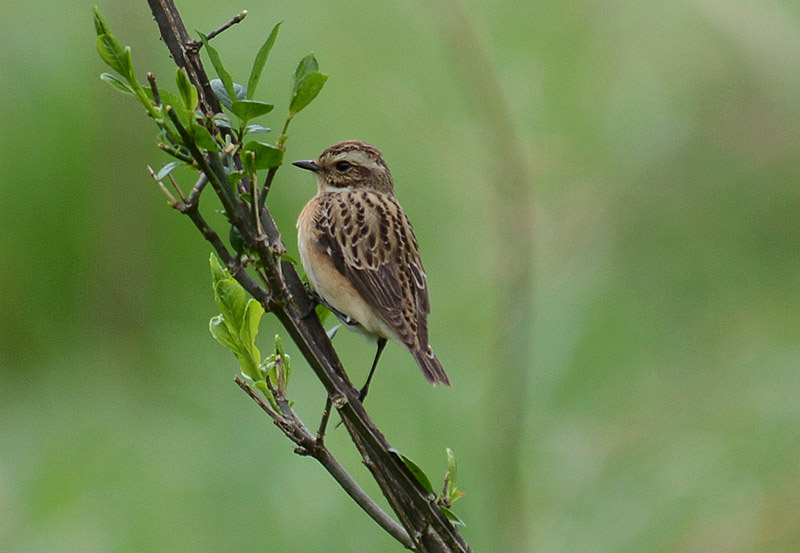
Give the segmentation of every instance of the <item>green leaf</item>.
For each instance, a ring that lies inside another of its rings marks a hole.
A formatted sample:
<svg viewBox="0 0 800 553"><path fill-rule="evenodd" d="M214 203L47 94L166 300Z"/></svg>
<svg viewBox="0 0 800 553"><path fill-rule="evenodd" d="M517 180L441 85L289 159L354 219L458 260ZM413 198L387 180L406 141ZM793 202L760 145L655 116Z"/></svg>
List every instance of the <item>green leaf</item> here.
<svg viewBox="0 0 800 553"><path fill-rule="evenodd" d="M247 88L247 99L251 99L254 97L256 88L262 72L268 58L270 52L276 41L279 29L282 22L278 22L272 29L268 37L259 50L254 61L248 81Z"/></svg>
<svg viewBox="0 0 800 553"><path fill-rule="evenodd" d="M417 464L398 450L394 448L389 448L389 450L399 457L412 474L416 479L428 493L432 494L434 493L432 485L428 477Z"/></svg>
<svg viewBox="0 0 800 553"><path fill-rule="evenodd" d="M245 133L266 133L271 131L271 128L256 124L249 124L245 129Z"/></svg>
<svg viewBox="0 0 800 553"><path fill-rule="evenodd" d="M220 79L229 98L234 98L236 95L232 79L229 73L225 70L218 52L211 45L206 35L199 33L201 40L214 67L217 74Z"/></svg>
<svg viewBox="0 0 800 553"><path fill-rule="evenodd" d="M225 320L222 315L218 315L211 318L209 325L209 329L213 337L222 345L236 352L239 346L235 338L231 333Z"/></svg>
<svg viewBox="0 0 800 553"><path fill-rule="evenodd" d="M163 89L159 89L159 94L161 101L161 106L170 105L178 111L186 111L183 107L183 102L181 98L170 92ZM154 101L154 97L151 89L149 87L144 89L146 96L152 101Z"/></svg>
<svg viewBox="0 0 800 553"><path fill-rule="evenodd" d="M199 95L197 89L190 81L187 73L184 68L180 67L177 70L176 79L177 85L181 95L184 107L190 110L196 109L199 99Z"/></svg>
<svg viewBox="0 0 800 553"><path fill-rule="evenodd" d="M260 357L255 357L252 351L245 350L241 350L235 353L239 362L240 368L243 373L253 380L256 380L262 377L260 366ZM258 354L257 348L254 354Z"/></svg>
<svg viewBox="0 0 800 553"><path fill-rule="evenodd" d="M244 146L243 151L244 156L248 152L252 152L254 157L254 169L269 169L279 167L283 161L284 151L276 146L267 143L255 141L250 141Z"/></svg>
<svg viewBox="0 0 800 553"><path fill-rule="evenodd" d="M243 323L247 300L245 290L232 278L227 278L214 283L215 300L229 326L232 333L238 336L241 331Z"/></svg>
<svg viewBox="0 0 800 553"><path fill-rule="evenodd" d="M289 380L291 375L291 359L289 355L284 352L280 338L280 336L276 334L274 339L275 347L275 351L276 355L280 356L282 360L284 387L288 387Z"/></svg>
<svg viewBox="0 0 800 553"><path fill-rule="evenodd" d="M222 105L229 109L230 109L233 101L230 96L225 89L225 87L221 80L217 78L210 81L211 88L217 98Z"/></svg>
<svg viewBox="0 0 800 553"><path fill-rule="evenodd" d="M447 471L450 476L449 483L454 486L456 481L457 473L457 462L452 449L448 447L446 449L447 463L448 467Z"/></svg>
<svg viewBox="0 0 800 553"><path fill-rule="evenodd" d="M247 249L243 238L239 229L232 225L231 224L228 237L231 247L240 255L244 255ZM231 183L232 187L236 183Z"/></svg>
<svg viewBox="0 0 800 553"><path fill-rule="evenodd" d="M176 168L184 164L180 161L174 161L165 164L159 171L156 176L156 180L161 180L165 178Z"/></svg>
<svg viewBox="0 0 800 553"><path fill-rule="evenodd" d="M99 36L104 34L111 35L110 28L100 13L98 6L94 5L93 8L93 13L94 25L96 30L96 34Z"/></svg>
<svg viewBox="0 0 800 553"><path fill-rule="evenodd" d="M192 120L187 129L189 133L199 148L214 152L219 151L219 146L207 128Z"/></svg>
<svg viewBox="0 0 800 553"><path fill-rule="evenodd" d="M227 115L222 113L217 113L212 118L213 123L219 128L232 129L232 126L229 119Z"/></svg>
<svg viewBox="0 0 800 553"><path fill-rule="evenodd" d="M254 382L254 384L264 395L272 406L274 410L280 412L280 409L271 392L265 380L260 379Z"/></svg>
<svg viewBox="0 0 800 553"><path fill-rule="evenodd" d="M227 177L228 181L232 188L243 178L245 173L242 171L235 171L228 174ZM234 228L236 227L231 227Z"/></svg>
<svg viewBox="0 0 800 553"><path fill-rule="evenodd" d="M228 279L232 278L225 267L220 261L215 254L211 253L210 256L209 261L212 277L212 287L216 285L217 282Z"/></svg>
<svg viewBox="0 0 800 553"><path fill-rule="evenodd" d="M253 175L258 169L255 164L255 153L252 151L242 151L241 156L242 161L244 170L247 175Z"/></svg>
<svg viewBox="0 0 800 553"><path fill-rule="evenodd" d="M255 345L255 339L260 321L264 311L260 304L253 299L247 300L243 287L231 277L217 258L212 253L210 263L215 300L222 313L210 320L209 328L214 338L233 351L239 363L241 371L252 380L262 379L260 352Z"/></svg>
<svg viewBox="0 0 800 553"><path fill-rule="evenodd" d="M112 74L105 72L100 75L100 79L109 84L121 92L128 94L134 94L134 90L127 84L121 81Z"/></svg>
<svg viewBox="0 0 800 553"><path fill-rule="evenodd" d="M321 90L328 78L328 75L313 70L304 77L295 91L292 97L289 110L291 116L293 116L309 105L314 100Z"/></svg>
<svg viewBox="0 0 800 553"><path fill-rule="evenodd" d="M298 263L297 260L292 257L291 255L286 252L285 252L280 255L281 260L286 261L295 265L299 264Z"/></svg>
<svg viewBox="0 0 800 553"><path fill-rule="evenodd" d="M99 54L106 64L130 81L132 78L130 47L123 48L114 36L109 34L102 34L97 37L97 49Z"/></svg>
<svg viewBox="0 0 800 553"><path fill-rule="evenodd" d="M316 71L319 69L318 63L313 53L310 53L299 62L294 74L293 93L296 93L299 88L302 81L309 73Z"/></svg>
<svg viewBox="0 0 800 553"><path fill-rule="evenodd" d="M240 100L245 99L246 91L244 87L237 83L233 83L234 90L235 94L231 97L226 90L224 85L220 79L212 79L210 82L211 87L217 98L224 107L231 109L232 103L236 100Z"/></svg>
<svg viewBox="0 0 800 553"><path fill-rule="evenodd" d="M270 112L274 107L274 105L268 103L255 100L239 100L232 102L230 110L246 124L250 120Z"/></svg>
<svg viewBox="0 0 800 553"><path fill-rule="evenodd" d="M249 299L246 306L242 326L242 330L240 335L243 343L249 348L255 357L260 359L260 354L255 345L255 340L258 333L260 321L264 314L264 310L261 304L254 299Z"/></svg>
<svg viewBox="0 0 800 553"><path fill-rule="evenodd" d="M439 505L440 510L451 523L457 528L466 526L466 523L461 519L450 509L444 506Z"/></svg>

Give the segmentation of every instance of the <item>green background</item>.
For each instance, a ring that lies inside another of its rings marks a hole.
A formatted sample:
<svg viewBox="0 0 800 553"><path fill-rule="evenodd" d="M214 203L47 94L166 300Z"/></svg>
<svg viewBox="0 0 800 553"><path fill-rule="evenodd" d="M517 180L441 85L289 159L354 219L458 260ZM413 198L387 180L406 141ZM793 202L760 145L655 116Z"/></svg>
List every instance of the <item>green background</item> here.
<svg viewBox="0 0 800 553"><path fill-rule="evenodd" d="M468 493L454 508L469 525L462 532L477 552L797 552L800 541L800 3L750 0L478 2L279 1L244 4L187 0L179 3L188 27L208 32L245 7L249 18L214 41L236 80L245 82L253 54L276 21L285 20L257 96L277 105L263 123L279 128L287 106L291 74L298 59L313 50L330 78L321 96L292 123L286 159L308 159L340 139L359 138L382 148L420 242L432 299L431 337L454 387L430 389L406 352L390 344L366 405L391 442L439 481L445 469L445 446L460 460L459 486ZM184 218L170 209L144 168L167 160L155 147L154 128L136 103L101 82L89 3L42 1L0 6L0 222L0 552L284 551L398 551L402 548L363 515L317 464L293 454L291 446L232 382L237 362L209 334L206 323L217 311L211 295L207 245ZM139 78L149 69L169 88L175 73L145 3L107 0L100 7L121 42L131 45ZM291 252L295 251L294 220L315 189L310 175L287 165L278 174L269 202ZM315 426L325 396L292 345L286 344L296 363L291 390L301 417ZM364 378L373 349L356 335L340 333L335 341L354 381ZM371 492L375 490L341 428L330 435L330 446ZM266 316L260 333L263 351L280 327Z"/></svg>

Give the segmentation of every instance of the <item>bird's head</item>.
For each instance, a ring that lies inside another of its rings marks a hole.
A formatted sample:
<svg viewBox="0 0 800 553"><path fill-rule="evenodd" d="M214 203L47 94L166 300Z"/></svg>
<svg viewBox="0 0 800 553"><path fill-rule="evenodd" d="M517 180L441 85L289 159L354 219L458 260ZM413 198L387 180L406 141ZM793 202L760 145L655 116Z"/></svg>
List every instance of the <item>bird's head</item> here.
<svg viewBox="0 0 800 553"><path fill-rule="evenodd" d="M316 175L320 192L343 189L365 189L388 194L394 194L394 186L390 171L378 149L371 145L358 141L343 141L328 148L315 160L307 160L292 162L295 166L312 171Z"/></svg>

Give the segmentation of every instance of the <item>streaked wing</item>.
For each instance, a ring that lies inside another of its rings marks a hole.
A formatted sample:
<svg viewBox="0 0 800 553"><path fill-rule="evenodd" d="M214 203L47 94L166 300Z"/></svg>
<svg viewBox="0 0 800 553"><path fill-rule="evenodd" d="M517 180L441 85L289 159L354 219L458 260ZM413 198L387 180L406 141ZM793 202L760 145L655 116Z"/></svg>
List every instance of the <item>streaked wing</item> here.
<svg viewBox="0 0 800 553"><path fill-rule="evenodd" d="M411 350L422 344L427 347L427 318L430 308L424 272L413 230L401 206L392 196L365 191L344 191L326 195L316 221L321 250L329 254L336 269L352 283L363 299L379 313L381 318Z"/></svg>

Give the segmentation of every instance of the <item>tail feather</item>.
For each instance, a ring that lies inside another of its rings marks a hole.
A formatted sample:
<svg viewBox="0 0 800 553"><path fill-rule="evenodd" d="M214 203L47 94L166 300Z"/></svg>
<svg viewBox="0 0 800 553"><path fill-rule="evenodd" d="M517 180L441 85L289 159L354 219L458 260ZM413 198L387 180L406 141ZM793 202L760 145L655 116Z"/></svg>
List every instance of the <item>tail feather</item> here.
<svg viewBox="0 0 800 553"><path fill-rule="evenodd" d="M441 383L450 387L450 381L444 369L430 346L422 347L412 352L420 368L427 379L433 385Z"/></svg>

